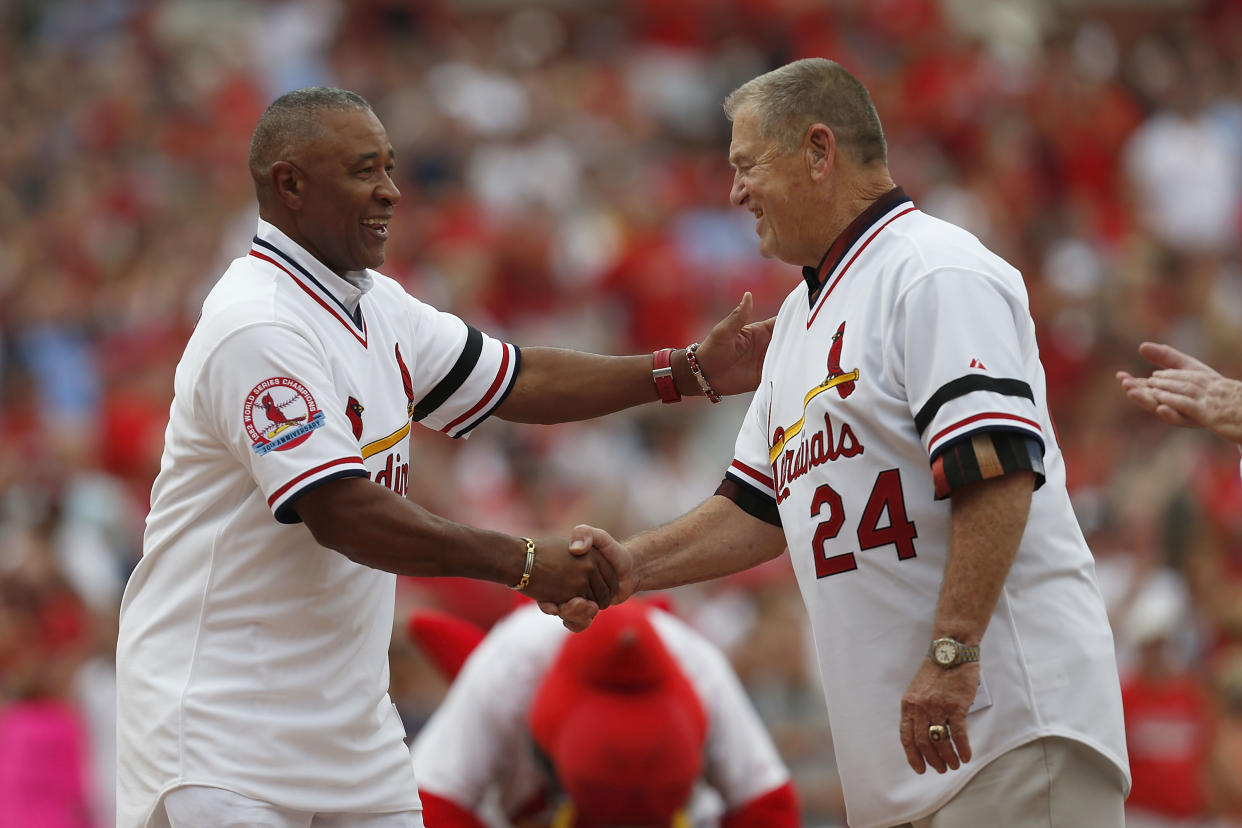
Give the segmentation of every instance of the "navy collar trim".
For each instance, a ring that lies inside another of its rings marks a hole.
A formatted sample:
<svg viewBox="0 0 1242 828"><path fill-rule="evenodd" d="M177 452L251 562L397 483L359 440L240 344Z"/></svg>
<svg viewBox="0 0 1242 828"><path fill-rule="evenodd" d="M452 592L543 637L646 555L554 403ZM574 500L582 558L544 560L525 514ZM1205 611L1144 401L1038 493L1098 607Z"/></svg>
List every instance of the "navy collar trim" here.
<svg viewBox="0 0 1242 828"><path fill-rule="evenodd" d="M899 185L877 199L851 222L838 236L815 267L803 267L802 274L807 285L809 302L813 305L826 279L837 267L854 244L866 234L871 227L900 204L913 201Z"/></svg>
<svg viewBox="0 0 1242 828"><path fill-rule="evenodd" d="M295 269L306 279L317 287L327 299L340 309L342 315L351 321L358 331L365 334L365 326L362 315L361 301L352 312L343 304L335 294L324 285L305 268L274 245L262 239L257 234L253 239L253 243L277 255L287 264Z"/></svg>

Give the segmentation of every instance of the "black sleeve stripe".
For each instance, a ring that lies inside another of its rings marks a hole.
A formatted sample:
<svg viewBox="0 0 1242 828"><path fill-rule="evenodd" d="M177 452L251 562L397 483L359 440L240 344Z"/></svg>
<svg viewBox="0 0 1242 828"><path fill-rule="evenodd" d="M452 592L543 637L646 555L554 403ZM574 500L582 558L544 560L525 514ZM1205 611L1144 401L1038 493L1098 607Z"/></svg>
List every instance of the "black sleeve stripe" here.
<svg viewBox="0 0 1242 828"><path fill-rule="evenodd" d="M369 477L369 473L360 469L354 468L339 471L313 481L291 495L275 510L274 514L277 521L282 524L295 524L303 522L297 512L292 508L294 503L301 497L311 491L329 482L349 477Z"/></svg>
<svg viewBox="0 0 1242 828"><path fill-rule="evenodd" d="M976 391L987 391L1009 396L1023 397L1034 403L1034 396L1029 384L1021 380L1006 378L994 378L978 374L971 374L951 381L940 387L920 410L915 417L915 425L920 435L926 430L942 406L954 399Z"/></svg>
<svg viewBox="0 0 1242 828"><path fill-rule="evenodd" d="M782 525L777 505L774 499L732 475L727 473L714 494L722 496L732 501L746 513L762 521L778 527Z"/></svg>
<svg viewBox="0 0 1242 828"><path fill-rule="evenodd" d="M515 362L513 372L506 387L498 396L495 402L472 423L455 434L451 435L454 439L460 438L488 419L503 403L515 386L521 366L521 350L513 344Z"/></svg>
<svg viewBox="0 0 1242 828"><path fill-rule="evenodd" d="M433 412L461 387L477 364L481 354L483 341L481 332L472 326L467 325L468 335L462 351L457 360L446 376L421 400L414 406L413 421L419 422Z"/></svg>

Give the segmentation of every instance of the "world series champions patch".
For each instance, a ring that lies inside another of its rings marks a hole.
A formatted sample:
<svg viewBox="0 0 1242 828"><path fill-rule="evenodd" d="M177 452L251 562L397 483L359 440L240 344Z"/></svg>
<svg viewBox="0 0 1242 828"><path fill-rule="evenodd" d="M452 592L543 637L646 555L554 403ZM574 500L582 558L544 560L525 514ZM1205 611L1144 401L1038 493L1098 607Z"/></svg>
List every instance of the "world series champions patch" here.
<svg viewBox="0 0 1242 828"><path fill-rule="evenodd" d="M294 448L307 440L314 430L325 424L325 416L306 387L295 380L285 377L273 377L263 381L253 388L246 398L243 411L244 424L255 452L261 456L273 451L283 451Z"/></svg>

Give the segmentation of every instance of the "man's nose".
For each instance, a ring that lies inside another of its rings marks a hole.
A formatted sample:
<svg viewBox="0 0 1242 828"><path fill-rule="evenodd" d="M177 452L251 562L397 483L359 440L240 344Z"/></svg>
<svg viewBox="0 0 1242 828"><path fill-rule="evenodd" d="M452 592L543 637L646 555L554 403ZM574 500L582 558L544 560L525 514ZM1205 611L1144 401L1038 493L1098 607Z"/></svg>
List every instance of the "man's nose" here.
<svg viewBox="0 0 1242 828"><path fill-rule="evenodd" d="M742 206L746 196L745 191L740 174L735 174L729 195L730 201L734 206Z"/></svg>
<svg viewBox="0 0 1242 828"><path fill-rule="evenodd" d="M377 191L377 197L395 207L401 201L401 193L394 180L385 172L384 179Z"/></svg>

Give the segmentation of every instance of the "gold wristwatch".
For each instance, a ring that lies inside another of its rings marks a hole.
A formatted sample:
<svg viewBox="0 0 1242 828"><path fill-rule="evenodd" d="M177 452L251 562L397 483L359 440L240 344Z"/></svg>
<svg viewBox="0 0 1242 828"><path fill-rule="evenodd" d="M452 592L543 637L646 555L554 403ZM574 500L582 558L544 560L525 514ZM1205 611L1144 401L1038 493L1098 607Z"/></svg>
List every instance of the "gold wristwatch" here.
<svg viewBox="0 0 1242 828"><path fill-rule="evenodd" d="M932 662L945 669L950 669L964 663L977 662L980 656L980 646L968 646L952 638L945 637L933 640L930 645L928 655Z"/></svg>

